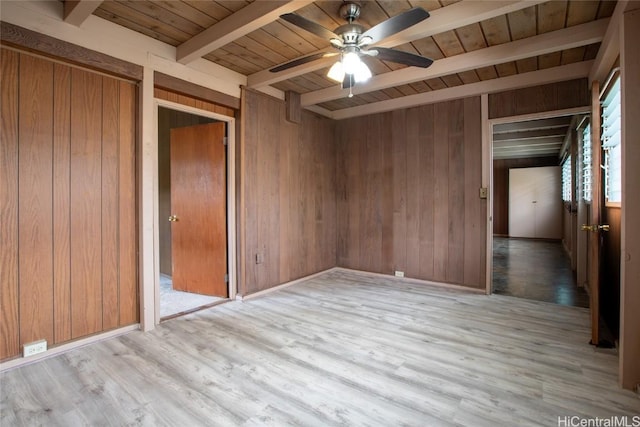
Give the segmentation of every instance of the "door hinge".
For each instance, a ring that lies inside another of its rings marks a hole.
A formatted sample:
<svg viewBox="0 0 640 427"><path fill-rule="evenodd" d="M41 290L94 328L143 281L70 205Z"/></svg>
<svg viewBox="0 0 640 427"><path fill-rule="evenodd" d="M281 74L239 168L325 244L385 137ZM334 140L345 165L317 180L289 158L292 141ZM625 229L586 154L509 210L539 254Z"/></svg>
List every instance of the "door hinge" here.
<svg viewBox="0 0 640 427"><path fill-rule="evenodd" d="M228 144L228 137L223 137L223 145L227 146Z"/></svg>
<svg viewBox="0 0 640 427"><path fill-rule="evenodd" d="M227 283L229 282L229 278L228 274L225 274L224 277L224 282Z"/></svg>

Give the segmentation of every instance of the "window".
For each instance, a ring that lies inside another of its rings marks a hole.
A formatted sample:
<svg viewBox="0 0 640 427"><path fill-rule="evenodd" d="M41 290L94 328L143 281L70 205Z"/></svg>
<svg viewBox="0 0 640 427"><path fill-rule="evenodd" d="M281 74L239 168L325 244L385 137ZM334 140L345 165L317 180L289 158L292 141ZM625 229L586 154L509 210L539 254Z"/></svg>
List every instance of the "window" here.
<svg viewBox="0 0 640 427"><path fill-rule="evenodd" d="M590 124L587 124L582 133L582 197L585 202L590 202L592 199L592 164L591 141L591 131Z"/></svg>
<svg viewBox="0 0 640 427"><path fill-rule="evenodd" d="M563 201L568 202L572 202L571 186L572 188L571 175L571 156L568 156L562 165L562 195Z"/></svg>
<svg viewBox="0 0 640 427"><path fill-rule="evenodd" d="M605 152L605 195L607 203L621 203L621 119L620 80L618 76L602 103L602 145Z"/></svg>

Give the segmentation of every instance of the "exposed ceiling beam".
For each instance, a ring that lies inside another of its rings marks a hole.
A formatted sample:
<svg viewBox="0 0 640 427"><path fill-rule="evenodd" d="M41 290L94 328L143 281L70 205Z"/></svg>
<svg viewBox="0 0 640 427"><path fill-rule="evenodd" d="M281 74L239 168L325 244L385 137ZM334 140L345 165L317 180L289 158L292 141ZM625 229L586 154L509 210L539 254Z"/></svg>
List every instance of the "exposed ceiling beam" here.
<svg viewBox="0 0 640 427"><path fill-rule="evenodd" d="M493 134L502 134L508 132L527 131L531 131L539 129L547 129L562 128L562 135L566 134L564 131L568 125L569 126L571 119L565 116L557 117L545 119L539 119L526 121L498 124L494 125L493 130Z"/></svg>
<svg viewBox="0 0 640 427"><path fill-rule="evenodd" d="M179 45L176 52L176 60L183 64L189 63L225 45L278 19L281 14L289 13L310 4L313 0L286 0L284 1L255 1Z"/></svg>
<svg viewBox="0 0 640 427"><path fill-rule="evenodd" d="M495 154L505 154L528 153L542 153L557 154L560 152L561 144L559 144L555 147L541 147L537 148L533 147L526 147L507 149L494 149Z"/></svg>
<svg viewBox="0 0 640 427"><path fill-rule="evenodd" d="M409 67L375 76L366 83L351 89L354 94L360 94L457 73L479 68L536 56L595 43L601 41L607 28L608 18L588 23L563 29L516 41L486 48L438 60L429 68ZM318 104L332 100L346 97L349 93L349 89L342 89L338 84L327 88L302 94L301 101L303 106Z"/></svg>
<svg viewBox="0 0 640 427"><path fill-rule="evenodd" d="M515 154L513 153L504 153L502 154L498 153L494 153L493 158L494 160L507 159L523 158L546 157L557 157L557 150L552 152L520 153Z"/></svg>
<svg viewBox="0 0 640 427"><path fill-rule="evenodd" d="M533 139L550 137L557 136L564 137L566 133L566 127L560 127L556 129L543 129L537 130L516 132L500 133L496 134L494 131L493 141L504 141L527 140Z"/></svg>
<svg viewBox="0 0 640 427"><path fill-rule="evenodd" d="M505 141L494 141L494 148L504 148L521 147L528 146L526 147L553 146L560 146L564 143L564 138L560 137L555 138L539 139L527 140Z"/></svg>
<svg viewBox="0 0 640 427"><path fill-rule="evenodd" d="M459 28L463 26L479 22L542 3L547 0L532 0L522 1L518 0L502 1L485 1L465 0L430 12L431 17L406 30L385 39L375 46L391 48L416 40ZM335 58L323 58L294 68L276 73L264 70L248 76L248 87L255 88L272 84L324 68L335 62ZM335 52L335 49L328 48L317 52Z"/></svg>
<svg viewBox="0 0 640 427"><path fill-rule="evenodd" d="M64 8L63 13L65 22L75 26L79 26L99 7L103 0L67 0L63 2Z"/></svg>
<svg viewBox="0 0 640 427"><path fill-rule="evenodd" d="M507 90L587 77L593 62L592 60L552 68L469 84L382 101L360 106L347 108L331 112L331 117L335 119L341 119L389 111L472 96L476 96L486 93L493 93Z"/></svg>

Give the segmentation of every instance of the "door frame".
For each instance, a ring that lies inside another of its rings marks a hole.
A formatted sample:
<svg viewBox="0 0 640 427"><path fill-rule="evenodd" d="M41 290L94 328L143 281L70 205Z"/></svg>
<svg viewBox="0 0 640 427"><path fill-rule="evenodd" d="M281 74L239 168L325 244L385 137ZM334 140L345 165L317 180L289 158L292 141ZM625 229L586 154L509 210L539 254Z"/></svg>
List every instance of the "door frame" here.
<svg viewBox="0 0 640 427"><path fill-rule="evenodd" d="M570 116L582 114L589 114L591 110L591 106L576 107L567 109L549 111L489 119L488 114L488 95L483 95L482 104L482 126L483 148L483 187L488 187L487 208L487 234L486 238L487 242L486 263L486 294L492 294L493 270L493 193L494 189L493 174L493 126L501 124L510 123L563 116Z"/></svg>
<svg viewBox="0 0 640 427"><path fill-rule="evenodd" d="M221 122L225 122L227 135L226 171L227 231L227 246L228 282L227 287L229 299L235 299L237 292L237 244L235 231L236 227L236 172L235 168L236 132L235 118L204 110L161 99L154 98L153 112L154 116L154 143L152 155L154 159L153 180L154 185L153 192L153 217L158 219L159 211L158 178L159 174L157 165L158 157L158 108L162 107L195 115L214 119ZM144 311L153 310L154 325L160 324L160 288L159 225L158 221L153 221L153 281L144 281L143 295L153 295L152 307L147 307L151 301L147 299L142 300L142 306Z"/></svg>

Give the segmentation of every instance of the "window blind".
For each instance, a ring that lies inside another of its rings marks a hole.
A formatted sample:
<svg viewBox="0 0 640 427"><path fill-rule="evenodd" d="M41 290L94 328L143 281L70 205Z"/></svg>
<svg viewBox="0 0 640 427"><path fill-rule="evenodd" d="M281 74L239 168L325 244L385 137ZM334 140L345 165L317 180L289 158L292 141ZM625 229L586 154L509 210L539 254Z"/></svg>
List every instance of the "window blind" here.
<svg viewBox="0 0 640 427"><path fill-rule="evenodd" d="M568 156L562 165L562 195L563 201L568 202L572 202L571 188L572 184L571 179L571 156Z"/></svg>
<svg viewBox="0 0 640 427"><path fill-rule="evenodd" d="M582 133L582 196L584 201L589 202L592 200L592 158L591 131L590 124L587 124Z"/></svg>
<svg viewBox="0 0 640 427"><path fill-rule="evenodd" d="M605 97L602 103L602 145L605 152L605 194L607 202L621 202L621 196L621 107L620 80L618 76Z"/></svg>

